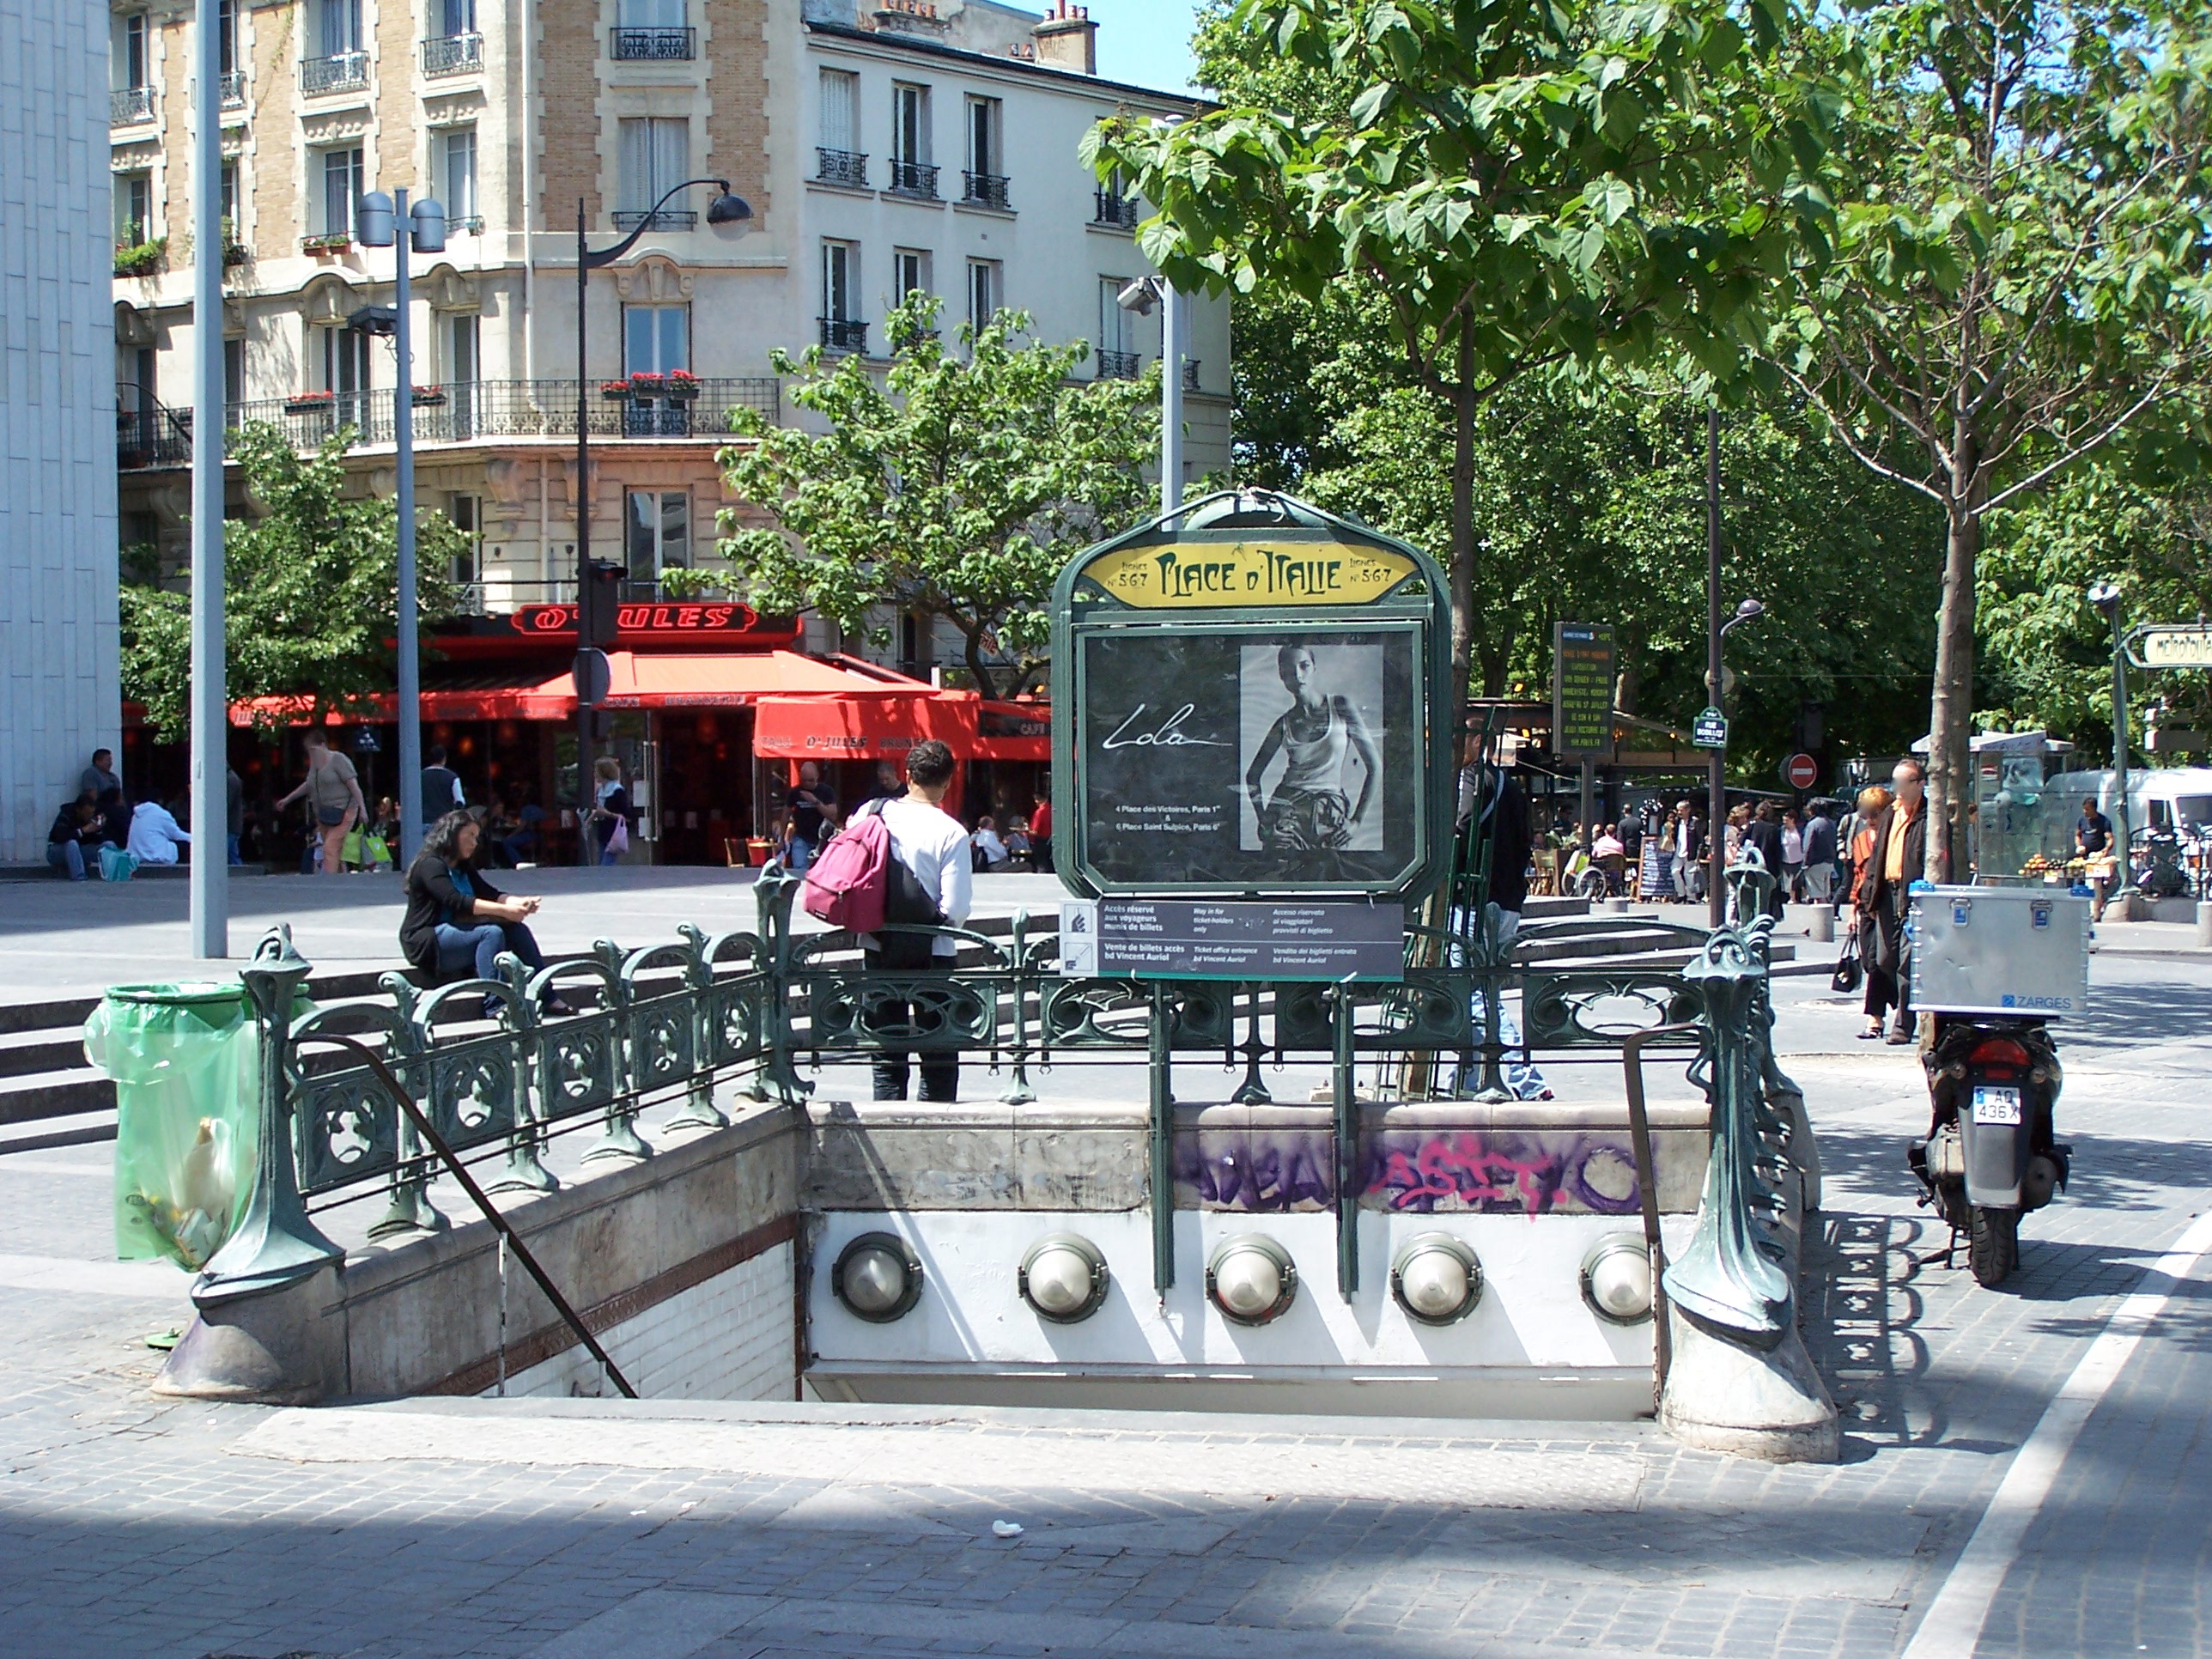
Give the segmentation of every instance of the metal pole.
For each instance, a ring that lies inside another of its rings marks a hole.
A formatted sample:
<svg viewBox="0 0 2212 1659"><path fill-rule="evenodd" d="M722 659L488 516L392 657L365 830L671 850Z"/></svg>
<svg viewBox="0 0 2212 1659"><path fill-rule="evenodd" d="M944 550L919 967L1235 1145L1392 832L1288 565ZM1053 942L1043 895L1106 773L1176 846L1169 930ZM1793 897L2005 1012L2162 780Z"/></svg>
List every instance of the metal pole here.
<svg viewBox="0 0 2212 1659"><path fill-rule="evenodd" d="M1721 602L1722 545L1717 408L1708 410L1706 466L1708 655L1707 681L1711 707L1724 708ZM1708 810L1708 877L1710 926L1717 928L1724 921L1725 750L1716 749L1709 752Z"/></svg>
<svg viewBox="0 0 2212 1659"><path fill-rule="evenodd" d="M584 201L580 198L577 214L577 453L575 492L578 652L592 645L589 635L589 616L592 602L590 545L590 463L586 375L586 310L589 263ZM579 865L588 866L594 862L588 827L588 814L592 799L591 757L592 709L578 698L578 744L577 817Z"/></svg>
<svg viewBox="0 0 2212 1659"><path fill-rule="evenodd" d="M1595 787L1596 763L1594 757L1585 756L1579 763L1579 784L1580 846L1585 854L1589 853L1594 842Z"/></svg>
<svg viewBox="0 0 2212 1659"><path fill-rule="evenodd" d="M1182 305L1175 286L1163 277L1161 283L1163 307L1162 514L1170 515L1180 509L1183 491L1183 376Z"/></svg>
<svg viewBox="0 0 2212 1659"><path fill-rule="evenodd" d="M2121 600L2116 598L2110 611L2113 639L2113 762L2118 858L2117 893L2123 896L2133 891L2130 823L2128 800L2129 759L2129 731Z"/></svg>
<svg viewBox="0 0 2212 1659"><path fill-rule="evenodd" d="M197 0L193 202L195 363L191 543L191 812L195 843L190 862L189 927L191 956L198 960L228 957L228 722L224 532L226 398L222 337L220 117L220 0Z"/></svg>
<svg viewBox="0 0 2212 1659"><path fill-rule="evenodd" d="M410 270L411 233L407 191L394 191L395 345L398 365L394 419L397 471L397 665L400 830L399 870L407 871L421 845L422 810L415 480L413 444Z"/></svg>

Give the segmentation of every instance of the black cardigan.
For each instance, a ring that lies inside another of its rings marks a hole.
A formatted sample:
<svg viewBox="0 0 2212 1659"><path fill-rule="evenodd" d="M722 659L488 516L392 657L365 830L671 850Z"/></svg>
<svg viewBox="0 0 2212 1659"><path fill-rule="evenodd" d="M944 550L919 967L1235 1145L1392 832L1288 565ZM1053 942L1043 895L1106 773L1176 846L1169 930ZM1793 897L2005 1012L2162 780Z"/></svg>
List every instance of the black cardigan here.
<svg viewBox="0 0 2212 1659"><path fill-rule="evenodd" d="M462 892L453 882L452 866L426 853L416 859L407 877L407 908L399 930L399 940L407 960L419 969L434 971L436 961L435 928L441 922L459 926L472 924L477 899L501 900L504 896L476 869L464 869L474 896Z"/></svg>

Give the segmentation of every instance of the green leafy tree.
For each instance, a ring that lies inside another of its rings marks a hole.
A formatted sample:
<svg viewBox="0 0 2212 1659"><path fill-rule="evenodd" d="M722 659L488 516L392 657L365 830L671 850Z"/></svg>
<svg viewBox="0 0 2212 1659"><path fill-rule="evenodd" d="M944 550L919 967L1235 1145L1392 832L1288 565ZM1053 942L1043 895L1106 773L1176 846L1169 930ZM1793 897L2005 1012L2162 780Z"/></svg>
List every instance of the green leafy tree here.
<svg viewBox="0 0 2212 1659"><path fill-rule="evenodd" d="M1832 257L1806 271L1799 306L1771 345L1775 361L1865 467L1931 501L1943 515L1942 583L1931 702L1930 854L1944 875L1965 869L1978 560L1990 514L2021 505L2069 468L2148 422L2185 424L2194 414L2176 395L2200 383L2208 361L2203 267L2212 226L2208 212L2205 13L2199 8L2111 6L2094 0L1909 0L1853 10L1850 112L1838 129L1839 210Z"/></svg>
<svg viewBox="0 0 2212 1659"><path fill-rule="evenodd" d="M770 426L752 411L738 410L734 426L754 442L720 457L732 490L773 522L744 528L726 512L720 546L735 590L764 613L816 612L850 632L866 629L885 608L946 617L963 635L968 667L986 695L1015 695L1037 674L1050 630L1046 605L1059 568L1079 546L1141 520L1153 499L1142 471L1158 452L1158 367L1139 380L1073 380L1090 348L1024 340L1031 322L1022 312L1001 312L980 331L963 324L953 351L935 329L939 301L915 294L885 319L892 360L886 370L850 356L829 364L817 346L797 360L775 353L776 373L799 377L791 399L828 426L825 432Z"/></svg>
<svg viewBox="0 0 2212 1659"><path fill-rule="evenodd" d="M2212 489L2201 476L2179 479L2111 457L2082 467L2042 494L1994 517L1990 543L1978 565L1979 686L1988 706L1977 716L2004 729L2044 728L2075 744L2085 757L2109 758L2112 732L2112 646L2109 623L2085 599L2089 584L2115 580L2132 621L2190 623L2212 609ZM2212 675L2171 672L2135 675L2130 722L2139 736L2150 701L2163 700L2170 727L2203 730L2212 723Z"/></svg>
<svg viewBox="0 0 2212 1659"><path fill-rule="evenodd" d="M1820 73L1788 51L1783 0L1759 0L1738 18L1719 0L1626 7L1592 0L1440 6L1415 0L1243 0L1227 18L1287 66L1249 82L1221 107L1169 127L1115 117L1087 134L1083 155L1104 178L1117 173L1158 209L1139 231L1143 249L1182 287L1248 295L1269 284L1316 305L1349 282L1389 314L1391 352L1408 380L1451 412L1449 556L1457 685L1464 686L1476 625L1475 433L1479 410L1521 376L1551 365L1689 356L1715 372L1733 372L1776 274L1822 232L1827 208L1817 179L1832 103Z"/></svg>
<svg viewBox="0 0 2212 1659"><path fill-rule="evenodd" d="M356 434L346 428L305 457L295 452L279 428L258 422L246 425L232 447L259 514L224 525L228 690L234 701L270 696L290 700L294 712L261 717L272 726L333 712L367 713L395 681L398 514L394 501L348 496L343 457ZM143 704L158 738L173 741L189 732L190 604L185 594L141 581L121 586L122 677L125 696ZM442 576L470 540L440 513L422 511L417 520L418 609L425 627L453 613L456 594Z"/></svg>

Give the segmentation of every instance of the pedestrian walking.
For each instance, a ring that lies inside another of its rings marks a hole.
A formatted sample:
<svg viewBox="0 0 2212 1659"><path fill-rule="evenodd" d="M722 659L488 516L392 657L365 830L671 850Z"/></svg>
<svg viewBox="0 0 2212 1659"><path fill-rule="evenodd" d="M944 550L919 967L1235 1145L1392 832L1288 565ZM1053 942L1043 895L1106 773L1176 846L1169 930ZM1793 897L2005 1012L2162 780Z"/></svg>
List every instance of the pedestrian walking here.
<svg viewBox="0 0 2212 1659"><path fill-rule="evenodd" d="M791 828L785 856L786 866L793 874L802 874L838 822L836 795L822 783L819 766L811 760L801 763L798 785L787 795L786 805ZM879 769L879 784L896 786L896 776L882 778Z"/></svg>
<svg viewBox="0 0 2212 1659"><path fill-rule="evenodd" d="M2096 797L2083 799L2075 830L2075 854L2084 860L2093 898L2092 922L2101 921L2118 864L2113 854L2113 829L2110 819L2100 811Z"/></svg>
<svg viewBox="0 0 2212 1659"><path fill-rule="evenodd" d="M613 866L628 849L630 799L622 780L620 762L613 756L603 756L595 763L596 781L593 804L586 825L595 849L595 862L601 866Z"/></svg>
<svg viewBox="0 0 2212 1659"><path fill-rule="evenodd" d="M1676 902L1691 902L1703 895L1699 876L1705 851L1703 827L1690 802L1686 799L1678 803L1671 826L1672 878Z"/></svg>
<svg viewBox="0 0 2212 1659"><path fill-rule="evenodd" d="M343 873L343 848L348 832L367 817L367 809L351 761L330 748L326 733L318 729L308 732L305 742L307 772L301 783L274 804L279 811L303 796L309 801L321 847L321 872L328 877Z"/></svg>
<svg viewBox="0 0 2212 1659"><path fill-rule="evenodd" d="M1052 834L1053 819L1048 783L1046 795L1036 800L1030 819L1030 834L1036 867L1041 871L1049 872L1054 870Z"/></svg>
<svg viewBox="0 0 2212 1659"><path fill-rule="evenodd" d="M466 805L463 787L458 774L447 765L447 752L443 744L432 744L425 752L425 764L421 775L420 798L423 834L448 812Z"/></svg>
<svg viewBox="0 0 2212 1659"><path fill-rule="evenodd" d="M1808 902L1825 907L1831 904L1837 872L1838 839L1836 822L1824 803L1815 805L1803 828L1804 884Z"/></svg>
<svg viewBox="0 0 2212 1659"><path fill-rule="evenodd" d="M1800 813L1794 808L1784 811L1781 822L1782 873L1785 894L1792 901L1803 902L1803 879L1806 860L1803 823Z"/></svg>
<svg viewBox="0 0 2212 1659"><path fill-rule="evenodd" d="M889 839L884 921L957 927L969 916L972 897L969 836L962 824L940 808L954 779L956 763L947 744L932 738L916 744L907 757L907 793L866 809L880 814ZM951 938L897 933L860 934L865 967L871 971L896 972L950 965L958 946ZM950 1103L957 1099L960 1058L957 1050L925 1051L920 1064L921 1100ZM880 1030L927 1031L942 1020L942 1013L898 999L886 999L871 1004L870 1023ZM905 1100L910 1076L910 1050L880 1052L873 1065L873 1097L878 1100Z"/></svg>
<svg viewBox="0 0 2212 1659"><path fill-rule="evenodd" d="M1773 879L1764 905L1764 913L1779 920L1783 914L1784 896L1784 851L1780 823L1771 801L1761 801L1746 817L1740 830L1740 848L1757 851L1762 866Z"/></svg>
<svg viewBox="0 0 2212 1659"><path fill-rule="evenodd" d="M1911 942L1905 929L1911 884L1923 878L1927 829L1924 808L1924 769L1916 759L1899 760L1892 774L1892 802L1875 816L1869 828L1869 860L1859 900L1863 911L1872 918L1875 927L1875 965L1888 975L1896 1010L1886 1041L1899 1045L1913 1040L1910 1007Z"/></svg>

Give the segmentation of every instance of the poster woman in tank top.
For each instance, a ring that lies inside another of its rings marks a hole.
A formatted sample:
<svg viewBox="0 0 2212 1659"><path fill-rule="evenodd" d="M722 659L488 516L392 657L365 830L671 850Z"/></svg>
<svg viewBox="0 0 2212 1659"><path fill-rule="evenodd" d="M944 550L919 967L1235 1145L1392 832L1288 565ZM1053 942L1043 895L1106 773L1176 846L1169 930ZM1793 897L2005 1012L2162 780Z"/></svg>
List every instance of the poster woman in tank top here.
<svg viewBox="0 0 2212 1659"><path fill-rule="evenodd" d="M1242 648L1242 737L1249 759L1243 775L1249 810L1241 815L1243 848L1290 854L1381 848L1382 771L1370 723L1380 709L1382 666L1379 650L1370 644L1294 644Z"/></svg>

